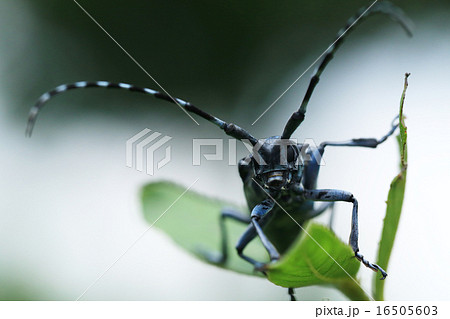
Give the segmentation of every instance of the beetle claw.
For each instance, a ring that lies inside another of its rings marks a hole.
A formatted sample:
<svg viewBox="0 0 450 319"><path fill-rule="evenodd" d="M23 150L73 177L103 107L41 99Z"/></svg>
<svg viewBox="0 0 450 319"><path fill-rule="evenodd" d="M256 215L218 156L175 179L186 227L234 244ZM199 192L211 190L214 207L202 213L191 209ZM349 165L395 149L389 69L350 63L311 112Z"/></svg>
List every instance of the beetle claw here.
<svg viewBox="0 0 450 319"><path fill-rule="evenodd" d="M257 272L263 272L261 273L266 274L265 271L267 270L266 268L266 264L264 263L259 263L259 262L254 264L254 271Z"/></svg>
<svg viewBox="0 0 450 319"><path fill-rule="evenodd" d="M382 280L386 279L387 275L386 271L376 264L374 264L370 262L366 259L365 260L364 256L358 251L355 252L355 257L362 263L367 267L371 269L376 272L380 271L380 272L382 275L383 276L379 279Z"/></svg>

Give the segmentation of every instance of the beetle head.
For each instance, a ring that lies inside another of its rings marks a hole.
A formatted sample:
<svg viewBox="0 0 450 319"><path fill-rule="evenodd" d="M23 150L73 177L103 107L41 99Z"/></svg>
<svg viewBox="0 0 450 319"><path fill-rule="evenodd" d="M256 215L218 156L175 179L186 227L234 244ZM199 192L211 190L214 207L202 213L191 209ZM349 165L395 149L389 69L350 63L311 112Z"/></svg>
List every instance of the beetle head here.
<svg viewBox="0 0 450 319"><path fill-rule="evenodd" d="M301 172L302 167L299 163L300 148L294 141L286 139L280 139L280 137L270 137L256 145L253 149L252 159L255 176L265 187L274 190L278 190L285 189Z"/></svg>

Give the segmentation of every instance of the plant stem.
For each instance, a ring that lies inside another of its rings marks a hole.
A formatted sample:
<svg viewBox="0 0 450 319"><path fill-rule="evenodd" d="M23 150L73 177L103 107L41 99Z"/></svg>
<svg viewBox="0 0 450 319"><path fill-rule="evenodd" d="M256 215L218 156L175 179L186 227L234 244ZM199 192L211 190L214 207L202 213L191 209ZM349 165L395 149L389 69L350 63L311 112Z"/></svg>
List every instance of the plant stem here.
<svg viewBox="0 0 450 319"><path fill-rule="evenodd" d="M386 270L388 266L389 261L392 251L401 215L405 191L407 167L407 146L406 142L407 138L407 129L404 122L403 109L406 94L406 90L408 86L408 80L409 73L405 73L404 86L400 102L399 119L399 127L400 133L397 139L399 147L401 160L400 163L400 172L392 181L388 195L387 201L386 212L383 224L383 228L378 251L377 264ZM379 280L377 274L374 275L374 298L378 301L384 301L384 280Z"/></svg>
<svg viewBox="0 0 450 319"><path fill-rule="evenodd" d="M334 284L335 287L339 290L352 301L368 301L372 300L366 293L358 283L350 279L346 279Z"/></svg>

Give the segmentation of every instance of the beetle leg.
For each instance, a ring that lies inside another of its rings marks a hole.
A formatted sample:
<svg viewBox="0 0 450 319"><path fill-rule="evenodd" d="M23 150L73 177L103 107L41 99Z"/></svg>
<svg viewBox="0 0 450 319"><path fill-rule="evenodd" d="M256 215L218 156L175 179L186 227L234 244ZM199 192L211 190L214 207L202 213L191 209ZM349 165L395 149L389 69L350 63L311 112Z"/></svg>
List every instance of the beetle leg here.
<svg viewBox="0 0 450 319"><path fill-rule="evenodd" d="M260 238L263 245L269 254L270 258L271 261L275 261L279 259L280 258L280 254L264 233L256 217L252 217L252 223L256 230L258 235Z"/></svg>
<svg viewBox="0 0 450 319"><path fill-rule="evenodd" d="M301 194L306 200L334 202L338 201L351 202L353 205L351 230L349 242L355 254L355 257L367 267L375 271L380 271L382 275L382 279L386 278L387 274L381 267L366 260L363 255L359 252L358 241L358 202L350 192L340 190L326 189L319 189L317 190L305 190L301 191Z"/></svg>
<svg viewBox="0 0 450 319"><path fill-rule="evenodd" d="M221 253L217 254L208 251L200 250L199 249L199 253L209 262L215 264L223 264L227 261L228 255L228 248L227 229L225 223L226 219L231 219L246 224L250 223L250 218L247 216L245 216L239 212L230 208L224 208L221 212L219 221L221 234Z"/></svg>
<svg viewBox="0 0 450 319"><path fill-rule="evenodd" d="M252 264L255 268L256 269L261 269L264 265L264 263L256 261L256 260L243 254L243 251L250 241L254 239L257 235L255 229L251 223L238 241L235 248L236 248L238 255L243 259Z"/></svg>
<svg viewBox="0 0 450 319"><path fill-rule="evenodd" d="M399 125L399 123L395 123L399 116L396 116L392 122L391 127L388 133L379 139L371 138L359 138L341 142L322 142L319 147L319 151L323 154L323 151L326 146L344 146L363 147L376 148L380 144L387 140L387 138L391 136Z"/></svg>
<svg viewBox="0 0 450 319"><path fill-rule="evenodd" d="M334 202L331 202L330 204L331 210L329 218L329 220L328 224L329 228L333 231L333 225L335 213L335 209Z"/></svg>
<svg viewBox="0 0 450 319"><path fill-rule="evenodd" d="M288 293L290 297L291 302L292 301L296 301L295 295L295 291L294 288L288 288Z"/></svg>
<svg viewBox="0 0 450 319"><path fill-rule="evenodd" d="M236 246L236 249L239 256L253 265L254 265L256 270L261 270L264 265L264 263L256 261L254 259L243 254L243 251L250 241L256 237L257 234L260 239L263 245L269 254L271 262L279 259L280 255L277 250L264 233L262 228L267 220L274 205L274 201L269 199L265 199L261 204L256 205L252 211L251 218L251 223L238 242Z"/></svg>

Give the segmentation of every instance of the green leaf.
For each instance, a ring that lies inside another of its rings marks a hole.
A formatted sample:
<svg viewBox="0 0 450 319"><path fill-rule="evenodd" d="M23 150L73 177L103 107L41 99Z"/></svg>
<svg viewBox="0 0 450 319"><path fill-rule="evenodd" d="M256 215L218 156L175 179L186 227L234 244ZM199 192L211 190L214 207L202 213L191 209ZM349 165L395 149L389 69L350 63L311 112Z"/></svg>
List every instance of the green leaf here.
<svg viewBox="0 0 450 319"><path fill-rule="evenodd" d="M345 243L338 239L334 233L324 226L311 222L306 225L305 230L297 239L289 250L280 260L275 263L268 264L266 267L267 278L272 282L283 287L291 288L303 287L313 285L333 285L353 300L368 300L368 297L360 287L355 277L360 267L360 262L355 259L352 249Z"/></svg>
<svg viewBox="0 0 450 319"><path fill-rule="evenodd" d="M218 253L220 245L220 237L219 220L220 212L223 207L230 207L239 208L232 204L206 197L175 184L168 182L159 182L146 185L142 190L142 199L145 217L149 223L162 230L168 235L179 245L198 258L205 260L200 250ZM278 285L285 287L301 287L318 284L335 286L352 299L357 300L367 300L367 297L355 281L350 279L349 275L354 278L361 264L353 256L351 248L340 240L326 227L312 223L305 225L307 231L328 253L324 252L313 239L304 233L294 242L290 250L278 262L267 265L267 276L269 280ZM245 274L262 276L259 272L255 272L252 266L237 255L234 246L248 225L227 220L229 259L226 264L219 267ZM267 253L257 238L245 249L247 254L260 261L268 261ZM331 255L345 270L345 271L330 257ZM172 203L174 204L167 210Z"/></svg>
<svg viewBox="0 0 450 319"><path fill-rule="evenodd" d="M185 192L186 188L170 182L157 182L146 185L142 190L141 195L145 218L151 225L155 222L154 227L163 231L180 246L198 258L206 261L200 251L219 252L220 242L220 233L219 220L221 208L228 207L237 209L248 215L247 210L224 201L212 199L189 190L177 200L177 198ZM226 264L219 267L250 275L258 275L250 264L243 260L236 254L235 245L247 226L232 220L227 220L228 242L228 260ZM267 260L267 254L261 244L255 240L245 249L247 253L262 261ZM174 202L173 206L155 223L156 219Z"/></svg>
<svg viewBox="0 0 450 319"><path fill-rule="evenodd" d="M397 138L400 152L400 172L392 181L388 195L386 213L379 247L377 264L384 269L387 270L388 264L391 254L401 214L405 191L407 167L407 129L404 122L403 109L406 91L408 84L407 77L408 79L409 73L405 74L404 87L400 102L399 121L400 134ZM377 276L375 276L375 300L384 300L384 280L378 280Z"/></svg>

